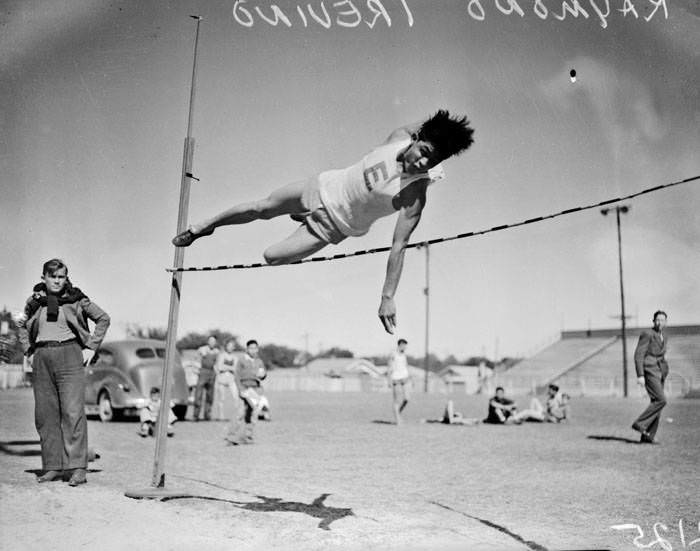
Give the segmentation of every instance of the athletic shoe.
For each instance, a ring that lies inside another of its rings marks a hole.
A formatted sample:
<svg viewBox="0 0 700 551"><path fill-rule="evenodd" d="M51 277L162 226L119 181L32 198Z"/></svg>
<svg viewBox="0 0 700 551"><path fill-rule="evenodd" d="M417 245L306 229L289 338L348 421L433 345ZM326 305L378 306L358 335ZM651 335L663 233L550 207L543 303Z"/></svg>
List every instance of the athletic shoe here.
<svg viewBox="0 0 700 551"><path fill-rule="evenodd" d="M195 234L190 228L179 234L172 239L172 244L178 247L187 247L191 245L196 239L213 234L214 229L209 230L211 231L202 232Z"/></svg>
<svg viewBox="0 0 700 551"><path fill-rule="evenodd" d="M292 220L296 222L303 223L309 213L305 213L297 213L291 214L289 215Z"/></svg>

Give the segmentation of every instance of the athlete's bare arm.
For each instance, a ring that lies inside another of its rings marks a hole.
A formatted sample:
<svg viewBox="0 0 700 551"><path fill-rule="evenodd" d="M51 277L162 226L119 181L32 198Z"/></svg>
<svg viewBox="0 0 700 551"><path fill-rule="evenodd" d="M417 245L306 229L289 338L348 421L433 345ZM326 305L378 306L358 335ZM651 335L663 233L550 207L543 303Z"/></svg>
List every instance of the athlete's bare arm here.
<svg viewBox="0 0 700 551"><path fill-rule="evenodd" d="M393 334L396 323L396 309L394 301L394 297L401 275L406 248L412 233L419 223L426 200L426 191L428 183L427 178L414 183L403 190L401 194L402 205L400 209L394 232L391 250L387 264L387 269L382 294L381 302L378 313L381 322L387 332Z"/></svg>
<svg viewBox="0 0 700 551"><path fill-rule="evenodd" d="M417 134L419 130L422 125L422 122L418 122L400 127L391 132L391 133L385 141L384 143L387 144L392 142L397 141L403 140L407 138L414 138Z"/></svg>

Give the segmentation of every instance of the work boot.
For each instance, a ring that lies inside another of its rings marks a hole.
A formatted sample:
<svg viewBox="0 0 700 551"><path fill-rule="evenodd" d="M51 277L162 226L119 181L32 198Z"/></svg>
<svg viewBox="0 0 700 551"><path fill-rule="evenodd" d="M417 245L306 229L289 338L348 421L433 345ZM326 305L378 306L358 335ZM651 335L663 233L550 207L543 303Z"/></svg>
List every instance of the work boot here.
<svg viewBox="0 0 700 551"><path fill-rule="evenodd" d="M82 468L73 469L72 474L68 482L69 486L75 487L76 486L87 483L86 474L86 469Z"/></svg>
<svg viewBox="0 0 700 551"><path fill-rule="evenodd" d="M646 441L653 441L653 438L649 432L645 430L639 424L635 422L632 426L632 429L636 431L640 432L642 439L641 441L643 442L650 443Z"/></svg>
<svg viewBox="0 0 700 551"><path fill-rule="evenodd" d="M54 481L58 481L62 480L63 475L63 471L53 470L48 470L42 475L38 477L37 482L42 483Z"/></svg>

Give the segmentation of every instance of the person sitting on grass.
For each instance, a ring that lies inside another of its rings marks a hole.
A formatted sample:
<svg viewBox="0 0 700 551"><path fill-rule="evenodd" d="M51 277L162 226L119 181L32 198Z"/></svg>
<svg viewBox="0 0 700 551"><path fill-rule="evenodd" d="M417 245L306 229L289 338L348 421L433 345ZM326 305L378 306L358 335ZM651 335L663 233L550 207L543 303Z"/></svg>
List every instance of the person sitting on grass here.
<svg viewBox="0 0 700 551"><path fill-rule="evenodd" d="M496 424L505 424L510 421L512 417L516 412L517 408L513 400L505 397L505 392L502 386L496 389L495 395L490 400L487 418L484 419L483 423Z"/></svg>
<svg viewBox="0 0 700 551"><path fill-rule="evenodd" d="M471 426L480 424L483 420L475 418L464 418L461 412L455 412L453 402L452 400L448 400L442 417L435 419L425 419L421 422L428 423L437 423L455 425L462 425Z"/></svg>
<svg viewBox="0 0 700 551"><path fill-rule="evenodd" d="M139 413L141 424L139 434L141 437L154 436L159 413L161 398L159 387L152 387L150 391L150 397L147 405L139 409ZM178 420L171 407L169 411L168 419L167 436L171 438L174 434L173 424Z"/></svg>
<svg viewBox="0 0 700 551"><path fill-rule="evenodd" d="M558 423L566 420L569 416L570 407L568 394L559 392L559 387L555 384L550 384L548 389L545 408L535 396L531 401L530 408L517 413L513 417L514 423L521 423L525 421L536 422L545 422Z"/></svg>

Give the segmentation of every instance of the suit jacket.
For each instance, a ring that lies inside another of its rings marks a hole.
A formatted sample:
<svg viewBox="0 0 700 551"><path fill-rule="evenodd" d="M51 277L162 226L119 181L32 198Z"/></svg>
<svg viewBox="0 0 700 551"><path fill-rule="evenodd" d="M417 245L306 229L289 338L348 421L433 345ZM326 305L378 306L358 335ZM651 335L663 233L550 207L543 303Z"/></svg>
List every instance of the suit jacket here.
<svg viewBox="0 0 700 551"><path fill-rule="evenodd" d="M641 333L634 355L636 373L638 377L644 376L644 368L659 366L664 376L668 371L668 365L665 359L666 348L668 340L665 335L662 341L660 334L652 329Z"/></svg>

